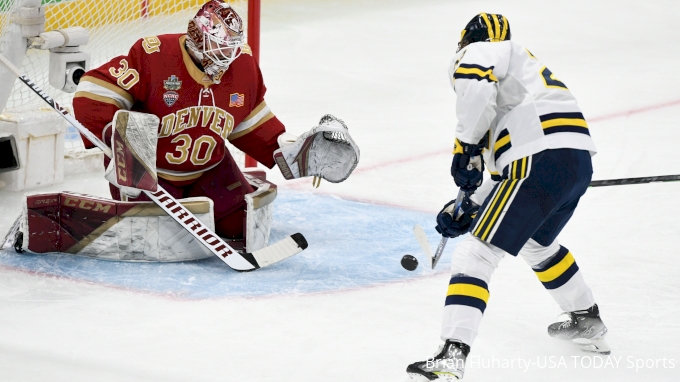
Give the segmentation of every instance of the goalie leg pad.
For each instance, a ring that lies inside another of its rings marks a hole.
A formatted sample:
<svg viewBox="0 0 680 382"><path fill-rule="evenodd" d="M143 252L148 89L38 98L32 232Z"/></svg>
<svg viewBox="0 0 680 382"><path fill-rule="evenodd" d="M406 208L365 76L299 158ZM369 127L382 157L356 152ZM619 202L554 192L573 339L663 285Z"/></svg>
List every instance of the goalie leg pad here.
<svg viewBox="0 0 680 382"><path fill-rule="evenodd" d="M38 253L61 252L107 260L147 262L166 262L196 260L209 257L213 255L178 223L152 202L122 202L79 194L63 192L51 194L38 194L26 196L19 230L23 236L22 250ZM208 227L214 228L212 200L206 198L190 198L179 201L191 212Z"/></svg>
<svg viewBox="0 0 680 382"><path fill-rule="evenodd" d="M246 203L246 225L245 229L246 247L246 252L253 252L268 245L273 217L273 202L277 194L277 187L273 182L266 181L264 172L252 172L243 174L255 191L244 196Z"/></svg>
<svg viewBox="0 0 680 382"><path fill-rule="evenodd" d="M242 175L253 191L242 196L243 205L241 210L237 210L216 221L216 230L233 248L242 252L252 252L268 246L273 216L273 202L277 194L277 187L274 183L267 181L265 171L255 171L243 172ZM224 238L227 226L231 232L238 225L243 236L237 237L233 235Z"/></svg>

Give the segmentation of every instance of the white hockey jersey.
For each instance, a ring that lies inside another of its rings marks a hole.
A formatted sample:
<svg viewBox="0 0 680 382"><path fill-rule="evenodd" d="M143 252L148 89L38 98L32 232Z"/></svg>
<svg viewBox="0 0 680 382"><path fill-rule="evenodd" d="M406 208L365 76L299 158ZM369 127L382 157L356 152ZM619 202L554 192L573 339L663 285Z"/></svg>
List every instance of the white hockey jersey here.
<svg viewBox="0 0 680 382"><path fill-rule="evenodd" d="M456 110L458 121L455 137L463 143L477 144L488 134L488 144L482 155L492 175L498 175L511 162L547 149L568 148L587 150L593 155L597 152L590 136L587 124L575 99L565 85L554 76L550 70L525 48L512 41L472 43L459 51L449 66L449 77L457 96Z"/></svg>

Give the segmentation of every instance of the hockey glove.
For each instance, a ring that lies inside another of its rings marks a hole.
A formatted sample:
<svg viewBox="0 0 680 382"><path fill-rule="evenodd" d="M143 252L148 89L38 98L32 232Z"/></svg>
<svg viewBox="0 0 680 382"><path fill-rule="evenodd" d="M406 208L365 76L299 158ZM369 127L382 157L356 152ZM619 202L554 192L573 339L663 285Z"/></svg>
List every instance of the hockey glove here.
<svg viewBox="0 0 680 382"><path fill-rule="evenodd" d="M469 197L465 197L462 201L460 207L457 212L455 217L453 216L456 209L456 200L453 200L446 204L437 217L437 224L436 229L442 236L450 238L455 238L468 232L472 222L476 216L480 206L471 201Z"/></svg>
<svg viewBox="0 0 680 382"><path fill-rule="evenodd" d="M311 176L325 179L330 182L337 183L346 180L357 166L360 156L360 150L349 134L348 129L343 121L331 115L324 115L319 122L319 125L295 139L289 135L281 137L279 141L280 148L274 152L274 159L286 180Z"/></svg>
<svg viewBox="0 0 680 382"><path fill-rule="evenodd" d="M457 186L463 190L468 192L472 192L478 188L482 183L484 164L481 155L482 145L473 145L462 142L456 139L454 151L454 155L451 168L451 174Z"/></svg>

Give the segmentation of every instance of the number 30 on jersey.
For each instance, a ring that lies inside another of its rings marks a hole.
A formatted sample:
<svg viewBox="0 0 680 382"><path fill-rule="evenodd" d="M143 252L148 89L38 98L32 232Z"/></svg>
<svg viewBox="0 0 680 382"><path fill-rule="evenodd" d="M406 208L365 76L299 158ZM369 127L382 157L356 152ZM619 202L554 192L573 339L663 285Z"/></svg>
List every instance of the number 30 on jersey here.
<svg viewBox="0 0 680 382"><path fill-rule="evenodd" d="M168 162L174 164L183 164L188 158L192 164L199 166L203 165L209 161L217 144L216 140L212 136L206 135L200 136L194 142L189 134L181 134L173 138L171 142L177 145L174 152L170 153L166 153L165 157Z"/></svg>

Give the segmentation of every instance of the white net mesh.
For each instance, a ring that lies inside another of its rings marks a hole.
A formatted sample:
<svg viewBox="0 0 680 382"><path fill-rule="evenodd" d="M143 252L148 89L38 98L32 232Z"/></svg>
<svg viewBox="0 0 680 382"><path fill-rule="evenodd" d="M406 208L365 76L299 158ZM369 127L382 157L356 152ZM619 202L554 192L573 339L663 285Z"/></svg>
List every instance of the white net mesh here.
<svg viewBox="0 0 680 382"><path fill-rule="evenodd" d="M46 18L45 30L48 31L77 26L87 28L90 36L89 43L80 49L91 54L90 68L95 68L108 61L115 56L127 53L136 40L143 37L169 33L180 33L186 31L188 22L207 0L42 0ZM30 48L23 59L20 69L25 74L62 106L70 108L73 94L54 89L49 84L49 52ZM12 86L12 90L4 110L5 113L17 113L39 109L45 107L43 101L18 80L11 83L0 84L4 87ZM18 9L22 7L22 0L0 0L0 48L17 36L7 32L11 23L15 22ZM66 155L73 155L82 150L82 143L74 128L70 128L65 140ZM247 27L247 0L230 0L226 1L239 13ZM243 153L236 152L237 159L242 164Z"/></svg>

